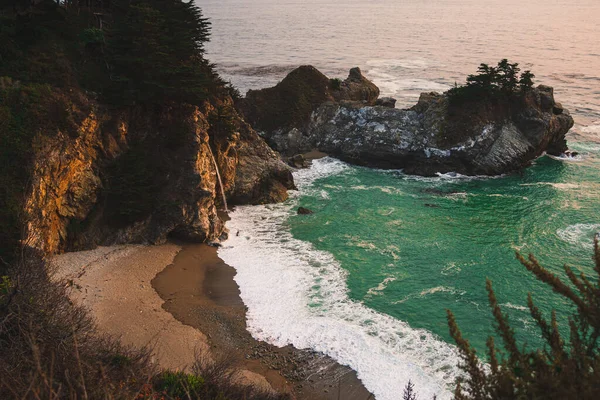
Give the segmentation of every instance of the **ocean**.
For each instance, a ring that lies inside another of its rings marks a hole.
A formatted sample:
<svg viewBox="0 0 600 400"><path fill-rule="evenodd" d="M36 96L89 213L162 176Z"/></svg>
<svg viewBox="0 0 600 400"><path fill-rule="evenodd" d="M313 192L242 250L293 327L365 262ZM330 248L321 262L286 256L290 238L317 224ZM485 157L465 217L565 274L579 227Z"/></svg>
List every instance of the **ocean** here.
<svg viewBox="0 0 600 400"><path fill-rule="evenodd" d="M219 251L220 257L237 270L236 280L248 310L248 328L255 338L278 344L318 350L355 369L367 388L380 400L397 399L410 378L422 398L450 398L454 379L460 374L457 354L447 330L446 309L452 309L465 336L484 356L485 339L494 332L484 282L490 278L503 309L508 314L520 340L535 348L543 343L526 309L527 292L546 314L555 309L563 326L571 306L534 279L515 258L515 252L535 254L541 263L563 277L562 264L567 264L586 274L592 274L592 238L600 229L600 75L597 65L600 61L600 3L594 0L546 1L399 0L347 1L210 0L199 3L214 26L206 54L222 75L243 91L274 85L297 65L312 64L330 76L344 78L350 68L358 65L380 88L383 96L394 96L400 108L414 104L422 91L444 91L476 70L479 62L494 64L504 57L536 73L536 82L555 87L555 98L573 114L576 124L568 136L569 147L581 154L573 159L541 158L523 172L499 177L464 177L452 173L431 178L406 175L399 171L365 169L328 158L315 161L311 168L294 173L298 189L284 204L237 207L227 225L233 234ZM298 205L315 211L309 216L295 215Z"/></svg>

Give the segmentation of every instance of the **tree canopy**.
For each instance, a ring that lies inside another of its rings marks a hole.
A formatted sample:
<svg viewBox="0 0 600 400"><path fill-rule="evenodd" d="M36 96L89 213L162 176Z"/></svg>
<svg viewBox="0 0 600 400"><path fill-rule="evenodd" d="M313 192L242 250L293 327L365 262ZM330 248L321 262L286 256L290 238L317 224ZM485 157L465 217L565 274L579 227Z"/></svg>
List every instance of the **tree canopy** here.
<svg viewBox="0 0 600 400"><path fill-rule="evenodd" d="M207 97L216 78L211 65L204 58L204 43L209 39L210 23L202 15L200 8L192 2L184 2L180 0L113 0L114 20L108 32L107 48L111 66L111 78L116 84L112 95L121 96L127 101L144 102L169 99L194 103Z"/></svg>
<svg viewBox="0 0 600 400"><path fill-rule="evenodd" d="M472 74L467 77L466 85L457 85L449 91L450 101L461 101L479 98L509 98L519 93L524 93L532 88L535 75L528 70L524 71L519 77L520 68L518 63L510 63L507 59L503 59L494 67L482 62L478 69L478 74Z"/></svg>

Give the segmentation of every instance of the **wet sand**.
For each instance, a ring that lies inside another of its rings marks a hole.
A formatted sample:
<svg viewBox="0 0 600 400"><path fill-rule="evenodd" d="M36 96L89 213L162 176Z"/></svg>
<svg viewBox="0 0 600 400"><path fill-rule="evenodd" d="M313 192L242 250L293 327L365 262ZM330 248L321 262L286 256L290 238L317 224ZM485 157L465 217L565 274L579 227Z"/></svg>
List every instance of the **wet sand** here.
<svg viewBox="0 0 600 400"><path fill-rule="evenodd" d="M126 246L100 247L95 250L69 253L53 257L51 262L55 270L53 277L70 283L70 296L73 301L85 307L94 319L100 331L120 339L123 344L140 348L148 347L153 349L153 359L161 368L178 369L183 370L194 364L196 354L207 354L209 349L209 341L202 332L177 320L169 313L162 309L163 301L152 287L151 280L170 263L181 249L178 245L169 243L161 246Z"/></svg>
<svg viewBox="0 0 600 400"><path fill-rule="evenodd" d="M372 397L351 369L340 365L328 357L308 350L299 350L290 346L279 348L253 339L246 329L246 309L239 295L239 288L234 280L235 270L226 264L218 257L216 249L207 245L187 244L175 257L174 262L157 275L152 281L153 286L164 301L163 308L184 324L198 329L206 335L213 356L225 355L234 357L240 368L265 377L268 382L275 390L293 393L298 399L351 400L366 400Z"/></svg>

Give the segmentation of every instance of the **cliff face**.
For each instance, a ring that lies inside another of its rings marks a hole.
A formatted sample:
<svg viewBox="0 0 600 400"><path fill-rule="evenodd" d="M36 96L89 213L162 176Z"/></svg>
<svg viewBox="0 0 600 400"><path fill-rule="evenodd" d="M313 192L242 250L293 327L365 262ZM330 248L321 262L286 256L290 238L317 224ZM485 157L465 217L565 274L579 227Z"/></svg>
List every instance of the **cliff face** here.
<svg viewBox="0 0 600 400"><path fill-rule="evenodd" d="M69 133L59 131L52 135L38 134L34 140L31 191L26 197L25 214L28 244L49 253L89 248L99 245L126 243L163 243L170 235L184 239L202 242L216 239L226 234L224 224L217 212L217 207L223 207L213 156L220 172L226 196L234 204L261 203L286 200L287 190L294 187L291 172L278 157L235 112L230 99L205 103L200 107L185 105L155 106L146 108L139 106L118 110L106 108L88 99L83 99L84 107L74 106L69 112L76 116L76 129Z"/></svg>

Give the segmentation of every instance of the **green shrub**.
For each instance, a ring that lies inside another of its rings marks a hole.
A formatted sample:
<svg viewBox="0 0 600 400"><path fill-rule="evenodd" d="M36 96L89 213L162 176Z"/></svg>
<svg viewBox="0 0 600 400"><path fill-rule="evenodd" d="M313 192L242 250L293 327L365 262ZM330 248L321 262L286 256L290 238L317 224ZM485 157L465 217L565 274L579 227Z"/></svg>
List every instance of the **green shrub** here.
<svg viewBox="0 0 600 400"><path fill-rule="evenodd" d="M449 90L448 94L451 104L459 104L464 102L485 99L489 99L510 98L517 94L519 90L524 92L532 88L534 75L529 71L525 71L519 76L520 69L517 63L509 63L507 59L502 59L495 68L483 63L478 67L478 74L474 74L467 76L467 85L461 85L455 84L455 87Z"/></svg>
<svg viewBox="0 0 600 400"><path fill-rule="evenodd" d="M455 395L457 399L600 399L600 250L596 236L594 249L595 276L589 278L582 273L578 275L568 266L563 267L570 281L566 283L541 265L532 254L527 260L517 252L517 257L524 267L576 308L576 313L569 318L569 338L564 337L560 332L555 312L547 319L535 305L531 294L527 297L530 314L546 343L543 349L528 349L525 344L519 344L509 323L508 316L501 311L490 280L486 284L490 305L495 321L495 328L503 343L502 350L496 346L492 336L487 341L489 368L478 359L475 350L462 335L452 312L448 309L448 321L451 335L457 344L462 360L461 368L465 371L465 378L458 381Z"/></svg>
<svg viewBox="0 0 600 400"><path fill-rule="evenodd" d="M336 90L340 90L342 82L341 79L337 78L333 78L331 79L330 80L330 85L332 89Z"/></svg>
<svg viewBox="0 0 600 400"><path fill-rule="evenodd" d="M94 27L90 28L84 30L80 36L81 39L84 45L95 44L99 44L104 42L104 32L100 29Z"/></svg>
<svg viewBox="0 0 600 400"><path fill-rule="evenodd" d="M160 392L164 392L174 398L197 398L204 383L204 381L201 377L191 374L180 372L165 371L155 379L154 388Z"/></svg>

